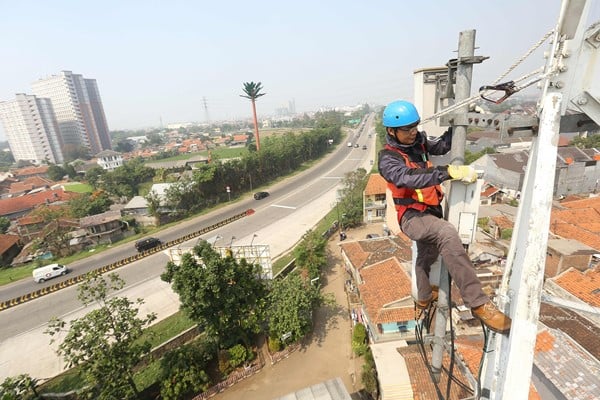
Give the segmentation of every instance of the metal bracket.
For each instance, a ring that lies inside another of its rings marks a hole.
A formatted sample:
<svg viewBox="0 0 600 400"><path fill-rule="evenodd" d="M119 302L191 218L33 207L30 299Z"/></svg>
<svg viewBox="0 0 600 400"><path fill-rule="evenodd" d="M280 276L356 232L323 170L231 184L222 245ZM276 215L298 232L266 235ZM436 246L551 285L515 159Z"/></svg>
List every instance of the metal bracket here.
<svg viewBox="0 0 600 400"><path fill-rule="evenodd" d="M600 25L599 25L592 29L588 32L586 32L586 36L585 41L592 46L597 49L600 47Z"/></svg>
<svg viewBox="0 0 600 400"><path fill-rule="evenodd" d="M598 125L600 125L600 102L597 97L593 96L589 91L585 90L584 91L570 100L573 105L584 113Z"/></svg>
<svg viewBox="0 0 600 400"><path fill-rule="evenodd" d="M492 114L470 112L466 114L449 114L440 118L440 125L443 126L455 125L481 128L488 131L495 131L499 133L500 137L529 137L537 134L539 122L537 116L527 115L505 114ZM522 132L520 135L518 132Z"/></svg>

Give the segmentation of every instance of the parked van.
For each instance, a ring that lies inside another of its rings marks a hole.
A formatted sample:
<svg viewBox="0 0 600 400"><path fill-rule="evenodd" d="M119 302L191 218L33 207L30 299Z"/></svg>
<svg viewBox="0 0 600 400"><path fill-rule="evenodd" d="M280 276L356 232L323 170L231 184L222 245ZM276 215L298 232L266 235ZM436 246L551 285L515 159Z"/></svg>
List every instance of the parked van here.
<svg viewBox="0 0 600 400"><path fill-rule="evenodd" d="M35 282L40 283L44 282L49 279L67 274L69 271L64 265L56 264L50 264L45 266L34 269L32 273Z"/></svg>

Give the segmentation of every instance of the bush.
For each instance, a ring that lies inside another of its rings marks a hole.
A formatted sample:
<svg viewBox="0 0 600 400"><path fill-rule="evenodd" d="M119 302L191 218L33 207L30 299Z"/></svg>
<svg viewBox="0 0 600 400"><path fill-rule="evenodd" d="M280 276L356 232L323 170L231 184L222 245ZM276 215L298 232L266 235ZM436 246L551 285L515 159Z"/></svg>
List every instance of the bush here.
<svg viewBox="0 0 600 400"><path fill-rule="evenodd" d="M364 362L362 368L361 381L364 386L366 391L374 398L378 398L378 384L377 373L375 363L372 354L371 350L368 348L365 353Z"/></svg>
<svg viewBox="0 0 600 400"><path fill-rule="evenodd" d="M512 236L513 230L511 229L503 229L501 233L501 239L506 240L510 240Z"/></svg>
<svg viewBox="0 0 600 400"><path fill-rule="evenodd" d="M236 368L244 363L249 357L249 352L243 345L239 344L234 346L228 350L230 364L232 368Z"/></svg>
<svg viewBox="0 0 600 400"><path fill-rule="evenodd" d="M281 350L282 348L282 344L279 338L275 337L270 337L268 340L268 346L269 350L271 353L275 353Z"/></svg>
<svg viewBox="0 0 600 400"><path fill-rule="evenodd" d="M222 376L227 376L232 372L234 368L231 363L230 358L229 352L226 350L220 350L218 354L218 365L219 371L224 375Z"/></svg>
<svg viewBox="0 0 600 400"><path fill-rule="evenodd" d="M353 328L352 341L352 348L354 352L358 357L364 355L368 348L367 339L367 332L365 326L362 324L358 324Z"/></svg>
<svg viewBox="0 0 600 400"><path fill-rule="evenodd" d="M169 352L162 358L160 363L161 371L159 380L161 383L161 397L164 399L182 399L198 393L207 390L210 385L210 379L204 369L207 367L207 363L211 356L204 347L193 344L189 344L173 350Z"/></svg>

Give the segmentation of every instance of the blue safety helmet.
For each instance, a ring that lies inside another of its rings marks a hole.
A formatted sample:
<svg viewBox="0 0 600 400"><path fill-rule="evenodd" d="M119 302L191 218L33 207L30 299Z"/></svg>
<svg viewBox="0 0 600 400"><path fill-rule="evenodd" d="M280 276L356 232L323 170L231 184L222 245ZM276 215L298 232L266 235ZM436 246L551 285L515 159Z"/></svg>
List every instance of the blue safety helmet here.
<svg viewBox="0 0 600 400"><path fill-rule="evenodd" d="M418 112L413 104L407 101L402 100L398 100L388 104L384 110L383 115L383 126L386 127L396 128L410 125L420 120L420 117Z"/></svg>

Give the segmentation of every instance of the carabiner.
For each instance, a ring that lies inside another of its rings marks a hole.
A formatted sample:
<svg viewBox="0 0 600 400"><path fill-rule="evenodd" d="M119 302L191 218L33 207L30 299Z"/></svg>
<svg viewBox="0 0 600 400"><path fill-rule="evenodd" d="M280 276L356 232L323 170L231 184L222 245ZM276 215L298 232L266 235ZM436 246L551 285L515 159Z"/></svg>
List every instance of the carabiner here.
<svg viewBox="0 0 600 400"><path fill-rule="evenodd" d="M480 96L483 99L494 103L499 104L515 93L519 90L515 85L515 81L511 81L503 83L497 85L481 86L479 90ZM504 92L504 96L498 99L493 99L488 97L483 93L486 91L497 91Z"/></svg>

